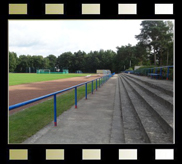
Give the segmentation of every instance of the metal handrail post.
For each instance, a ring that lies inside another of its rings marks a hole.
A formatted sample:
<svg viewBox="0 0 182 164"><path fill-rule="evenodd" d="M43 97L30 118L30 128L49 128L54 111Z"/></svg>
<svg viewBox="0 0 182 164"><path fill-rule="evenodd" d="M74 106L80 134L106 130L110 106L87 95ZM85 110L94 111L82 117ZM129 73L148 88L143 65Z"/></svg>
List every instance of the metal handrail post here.
<svg viewBox="0 0 182 164"><path fill-rule="evenodd" d="M57 109L56 98L56 94L54 94L54 126L57 126L57 110L56 107Z"/></svg>
<svg viewBox="0 0 182 164"><path fill-rule="evenodd" d="M166 80L170 79L169 78L169 66L167 69L167 76Z"/></svg>
<svg viewBox="0 0 182 164"><path fill-rule="evenodd" d="M87 82L85 85L85 98L87 101Z"/></svg>
<svg viewBox="0 0 182 164"><path fill-rule="evenodd" d="M77 87L75 87L75 108L77 108Z"/></svg>
<svg viewBox="0 0 182 164"><path fill-rule="evenodd" d="M96 80L96 92L97 90L97 78Z"/></svg>
<svg viewBox="0 0 182 164"><path fill-rule="evenodd" d="M160 77L162 80L162 68L160 68Z"/></svg>
<svg viewBox="0 0 182 164"><path fill-rule="evenodd" d="M158 68L156 67L155 72L157 75L157 72ZM159 76L156 76L156 80L158 77Z"/></svg>
<svg viewBox="0 0 182 164"><path fill-rule="evenodd" d="M93 95L93 80L92 82L92 86L91 91Z"/></svg>

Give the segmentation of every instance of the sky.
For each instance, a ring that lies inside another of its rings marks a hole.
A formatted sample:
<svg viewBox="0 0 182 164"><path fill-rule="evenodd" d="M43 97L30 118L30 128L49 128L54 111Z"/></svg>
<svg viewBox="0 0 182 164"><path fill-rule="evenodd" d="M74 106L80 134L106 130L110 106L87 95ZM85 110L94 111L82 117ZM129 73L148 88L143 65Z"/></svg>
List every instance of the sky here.
<svg viewBox="0 0 182 164"><path fill-rule="evenodd" d="M132 46L136 45L138 41L135 39L135 35L139 35L141 27L140 24L142 20L9 20L9 51L17 53L17 55L41 55L45 57L51 54L58 56L65 52L70 52L74 53L80 50L88 53L91 51L99 51L100 49L107 50L112 50L116 52L116 47L119 46L119 47L127 45L130 43Z"/></svg>

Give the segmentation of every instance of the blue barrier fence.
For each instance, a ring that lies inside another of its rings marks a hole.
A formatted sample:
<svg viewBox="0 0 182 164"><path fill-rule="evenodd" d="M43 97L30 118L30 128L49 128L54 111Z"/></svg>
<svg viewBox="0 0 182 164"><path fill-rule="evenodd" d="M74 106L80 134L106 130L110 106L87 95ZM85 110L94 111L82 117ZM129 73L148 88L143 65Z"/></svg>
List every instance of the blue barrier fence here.
<svg viewBox="0 0 182 164"><path fill-rule="evenodd" d="M126 71L122 71L122 73L134 73L134 71L130 71L124 70Z"/></svg>
<svg viewBox="0 0 182 164"><path fill-rule="evenodd" d="M83 85L85 85L85 99L87 99L87 85L88 83L92 83L91 91L93 95L94 88L93 90L93 82L96 81L96 91L97 89L97 80L99 80L99 87L100 87L108 80L114 75L116 74L114 73L111 74L107 75L93 80L82 83L79 84L62 90L49 94L33 99L26 101L13 105L9 106L9 111L22 106L38 101L49 97L53 96L54 100L54 126L57 126L57 117L56 100L56 95L72 89L75 89L75 108L77 108L77 88Z"/></svg>
<svg viewBox="0 0 182 164"><path fill-rule="evenodd" d="M169 66L164 66L160 67L146 68L141 68L140 70L140 68L136 70L135 70L131 73L139 75L144 75L148 76L151 74L149 73L154 73L160 75L157 77L156 75L156 78L160 77L162 80L162 74L163 68L167 68L166 76L166 80L170 79L169 78L169 68L173 68L173 65Z"/></svg>

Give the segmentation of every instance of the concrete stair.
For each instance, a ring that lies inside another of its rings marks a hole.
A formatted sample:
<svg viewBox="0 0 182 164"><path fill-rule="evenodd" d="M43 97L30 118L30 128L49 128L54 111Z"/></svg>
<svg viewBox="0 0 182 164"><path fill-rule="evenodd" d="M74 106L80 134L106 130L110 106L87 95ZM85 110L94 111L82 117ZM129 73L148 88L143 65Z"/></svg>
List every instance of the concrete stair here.
<svg viewBox="0 0 182 164"><path fill-rule="evenodd" d="M169 144L173 143L173 117L174 113L173 108L173 84L171 81L151 79L148 77L144 77L122 73L118 75L118 81L116 87L114 112L113 116L113 120L111 134L111 143L134 143L150 143ZM115 134L119 134L119 137L113 137L118 135L113 135ZM119 133L118 129L121 129Z"/></svg>

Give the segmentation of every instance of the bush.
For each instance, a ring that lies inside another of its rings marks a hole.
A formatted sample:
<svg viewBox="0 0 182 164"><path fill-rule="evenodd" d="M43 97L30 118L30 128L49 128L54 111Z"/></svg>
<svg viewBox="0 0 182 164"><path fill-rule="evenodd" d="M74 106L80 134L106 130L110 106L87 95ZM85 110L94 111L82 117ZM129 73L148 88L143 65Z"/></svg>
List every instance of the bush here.
<svg viewBox="0 0 182 164"><path fill-rule="evenodd" d="M173 69L170 69L169 72L169 79L172 80L173 80Z"/></svg>
<svg viewBox="0 0 182 164"><path fill-rule="evenodd" d="M140 73L140 75L147 75L148 72L147 72L146 68L152 68L157 66L152 65L148 66L144 65L146 66L143 66L139 68L136 70L135 71Z"/></svg>
<svg viewBox="0 0 182 164"><path fill-rule="evenodd" d="M133 71L133 68L131 66L130 68L125 71Z"/></svg>
<svg viewBox="0 0 182 164"><path fill-rule="evenodd" d="M162 68L162 79L166 79L167 75L167 68ZM173 80L173 68L169 68L169 75L168 79L171 80ZM160 71L159 72L160 74Z"/></svg>
<svg viewBox="0 0 182 164"><path fill-rule="evenodd" d="M153 68L157 66L153 65L147 66L145 65L143 66L138 69L149 68Z"/></svg>
<svg viewBox="0 0 182 164"><path fill-rule="evenodd" d="M160 74L160 68L157 69L157 73L154 67L155 67L157 66L152 66L146 67L148 66L142 66L144 67L140 67L139 69L135 70L141 74L139 75L147 75L148 71L147 73L147 69L144 68L154 68L153 70L153 74L154 73ZM167 75L167 68L162 68L162 79L166 79ZM168 79L171 80L173 80L173 68L169 68L169 75Z"/></svg>
<svg viewBox="0 0 182 164"><path fill-rule="evenodd" d="M142 65L150 66L150 60L148 60L141 62L144 64Z"/></svg>

